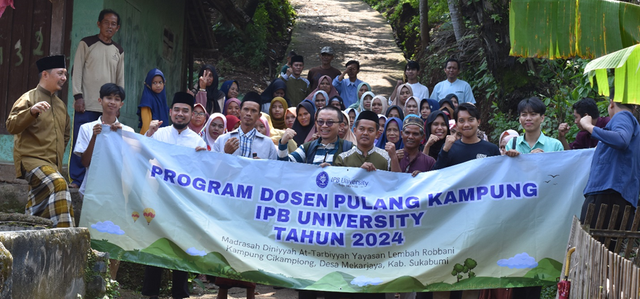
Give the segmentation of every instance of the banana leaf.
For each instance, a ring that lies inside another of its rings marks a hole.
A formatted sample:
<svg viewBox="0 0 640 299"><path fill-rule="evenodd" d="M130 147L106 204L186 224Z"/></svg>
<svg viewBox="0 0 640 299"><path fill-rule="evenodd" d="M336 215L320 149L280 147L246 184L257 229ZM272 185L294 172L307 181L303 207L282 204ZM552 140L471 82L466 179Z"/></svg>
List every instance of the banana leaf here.
<svg viewBox="0 0 640 299"><path fill-rule="evenodd" d="M640 43L640 6L628 3L610 0L512 0L510 4L510 12L509 24L510 28L511 56L532 57L553 59L579 57L593 59L636 44Z"/></svg>
<svg viewBox="0 0 640 299"><path fill-rule="evenodd" d="M593 78L596 78L599 93L604 95L609 96L608 69L614 69L615 78L614 83L615 90L614 101L629 104L640 104L640 44L637 44L598 58L591 61L585 67L584 73L589 75L590 82L593 86Z"/></svg>

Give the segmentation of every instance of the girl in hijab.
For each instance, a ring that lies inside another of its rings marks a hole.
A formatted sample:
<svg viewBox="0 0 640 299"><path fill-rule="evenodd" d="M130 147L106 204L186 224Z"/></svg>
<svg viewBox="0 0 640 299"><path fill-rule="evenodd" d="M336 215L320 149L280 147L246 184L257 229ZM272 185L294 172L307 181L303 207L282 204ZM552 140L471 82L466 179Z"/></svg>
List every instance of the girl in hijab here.
<svg viewBox="0 0 640 299"><path fill-rule="evenodd" d="M297 107L290 107L286 110L285 117L285 124L287 128L292 128L293 125L297 117L296 112Z"/></svg>
<svg viewBox="0 0 640 299"><path fill-rule="evenodd" d="M357 88L358 92L358 101L349 106L349 108L359 109L361 100L363 94L368 91L372 91L370 86L368 83L364 82L363 82L359 84Z"/></svg>
<svg viewBox="0 0 640 299"><path fill-rule="evenodd" d="M305 100L298 105L296 111L297 117L293 124L292 129L296 132L296 136L293 138L297 145L301 145L308 141L312 139L312 138L315 133L315 109L311 102Z"/></svg>
<svg viewBox="0 0 640 299"><path fill-rule="evenodd" d="M412 96L413 96L413 94L411 86L407 83L403 84L402 84L396 89L395 94L395 98L391 104L392 105L396 105L404 109L405 103L408 98Z"/></svg>
<svg viewBox="0 0 640 299"><path fill-rule="evenodd" d="M192 114L193 114L190 122L188 125L189 128L197 134L199 134L202 130L209 115L204 109L203 105L197 102L194 106Z"/></svg>
<svg viewBox="0 0 640 299"><path fill-rule="evenodd" d="M419 115L420 114L418 101L415 97L411 96L406 100L404 108L404 112L405 116L411 114Z"/></svg>
<svg viewBox="0 0 640 299"><path fill-rule="evenodd" d="M321 90L328 94L327 100L328 99L336 96L340 96L337 90L332 84L332 79L327 75L323 75L325 76L320 77L318 85L318 87L310 93L309 94L305 99L310 100L312 100L313 96L317 93L316 92Z"/></svg>
<svg viewBox="0 0 640 299"><path fill-rule="evenodd" d="M395 105L388 108L387 109L385 115L388 118L392 117L396 117L400 119L404 119L404 113L401 107L396 105Z"/></svg>
<svg viewBox="0 0 640 299"><path fill-rule="evenodd" d="M359 101L360 102L360 106L358 108L358 112L363 112L361 111L369 110L370 112L372 105L372 101L375 96L376 95L369 91L365 92L365 94L364 92Z"/></svg>
<svg viewBox="0 0 640 299"><path fill-rule="evenodd" d="M439 110L434 110L429 116L425 125L425 135L427 139L423 151L426 154L437 160L440 151L445 142L446 136L450 134L449 123L449 118L443 111Z"/></svg>
<svg viewBox="0 0 640 299"><path fill-rule="evenodd" d="M321 90L317 90L313 95L311 100L310 100L314 105L317 111L327 105L327 101L329 98L328 94L325 91Z"/></svg>
<svg viewBox="0 0 640 299"><path fill-rule="evenodd" d="M385 124L384 130L378 141L375 145L379 148L384 149L387 143L387 142L391 142L395 144L396 150L404 148L403 142L400 134L403 123L401 119L394 117L389 117Z"/></svg>
<svg viewBox="0 0 640 299"><path fill-rule="evenodd" d="M205 108L207 113L210 114L216 112L221 112L221 108L224 104L225 96L218 88L218 75L213 65L205 65L200 69L198 82L196 86L197 93L195 94L196 102L202 104Z"/></svg>
<svg viewBox="0 0 640 299"><path fill-rule="evenodd" d="M335 96L331 98L330 105L331 105L343 111L345 110L345 108L343 100L340 96Z"/></svg>
<svg viewBox="0 0 640 299"><path fill-rule="evenodd" d="M263 114L255 125L255 129L262 134L268 137L270 137L271 136L269 127L269 123L267 119Z"/></svg>
<svg viewBox="0 0 640 299"><path fill-rule="evenodd" d="M159 127L169 126L169 107L167 103L165 84L166 80L162 72L158 69L151 69L148 73L145 79L143 91L137 113L139 117L139 122L140 134L145 134L152 120L159 120L163 122Z"/></svg>
<svg viewBox="0 0 640 299"><path fill-rule="evenodd" d="M439 105L437 101L430 99L422 99L420 102L420 116L422 120L426 122L426 120L431 112L439 109Z"/></svg>
<svg viewBox="0 0 640 299"><path fill-rule="evenodd" d="M276 97L270 102L269 114L273 128L283 130L287 128L285 121L285 115L288 108L289 108L285 99L281 97Z"/></svg>
<svg viewBox="0 0 640 299"><path fill-rule="evenodd" d="M440 109L441 110L446 112L444 113L448 113L449 118L452 118L456 106L454 104L452 100L452 98L456 98L457 102L457 98L455 94L448 94L447 96L439 101Z"/></svg>
<svg viewBox="0 0 640 299"><path fill-rule="evenodd" d="M509 129L504 131L500 134L499 143L499 148L502 156L506 154L506 146L511 139L515 137L517 138L520 134L516 131L511 129Z"/></svg>
<svg viewBox="0 0 640 299"><path fill-rule="evenodd" d="M284 98L289 107L291 102L286 98L286 82L279 78L271 82L271 83L265 90L261 95L262 102L261 107L262 112L268 113L271 102L275 97L279 97Z"/></svg>
<svg viewBox="0 0 640 299"><path fill-rule="evenodd" d="M374 97L373 97L371 105L371 111L372 111L380 115L380 114L384 114L386 112L387 104L388 100L383 96L382 95L378 95Z"/></svg>
<svg viewBox="0 0 640 299"><path fill-rule="evenodd" d="M351 123L349 119L349 115L344 111L342 111L343 115L344 115L343 122L345 125L343 128L339 129L338 134L339 138L352 142L355 145L357 145L357 140L354 133L352 132L351 127L352 127Z"/></svg>
<svg viewBox="0 0 640 299"><path fill-rule="evenodd" d="M231 99L227 99L224 105L223 111L222 113L226 115L233 115L239 118L240 118L240 110L241 102L239 99L235 98L229 98Z"/></svg>
<svg viewBox="0 0 640 299"><path fill-rule="evenodd" d="M379 126L378 135L374 142L374 144L377 144L378 141L382 135L384 131L385 123L386 125L387 118L386 116L382 114L378 114L379 122Z"/></svg>
<svg viewBox="0 0 640 299"><path fill-rule="evenodd" d="M223 83L220 88L220 91L225 95L225 99L236 98L238 97L239 93L239 85L238 81L234 80L230 80L223 82Z"/></svg>
<svg viewBox="0 0 640 299"><path fill-rule="evenodd" d="M357 118L358 112L353 108L348 108L344 111L347 115L349 120L349 122L351 125L350 130L353 131L353 126L355 125L355 121Z"/></svg>
<svg viewBox="0 0 640 299"><path fill-rule="evenodd" d="M227 119L223 114L219 113L213 113L209 118L203 129L200 133L200 135L205 141L207 145L207 150L211 151L215 141L218 137L226 133L227 133Z"/></svg>
<svg viewBox="0 0 640 299"><path fill-rule="evenodd" d="M226 115L227 131L228 132L230 132L236 129L240 126L240 119L237 117L233 115Z"/></svg>

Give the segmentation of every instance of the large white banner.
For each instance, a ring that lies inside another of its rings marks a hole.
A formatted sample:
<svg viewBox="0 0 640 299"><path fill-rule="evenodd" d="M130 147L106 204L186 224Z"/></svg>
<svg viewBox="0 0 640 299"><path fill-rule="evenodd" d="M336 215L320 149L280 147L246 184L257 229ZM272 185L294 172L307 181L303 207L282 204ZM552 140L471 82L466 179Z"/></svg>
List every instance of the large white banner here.
<svg viewBox="0 0 640 299"><path fill-rule="evenodd" d="M162 143L137 134L114 132L104 129L98 137L90 169L80 225L90 228L93 247L122 260L292 288L352 292L392 292L457 290L554 284L559 275L572 217L579 214L593 150L584 150L479 159L437 171L423 173L416 176L382 171L368 172L359 168L325 167L278 161L256 160L209 152L197 152L193 149Z"/></svg>

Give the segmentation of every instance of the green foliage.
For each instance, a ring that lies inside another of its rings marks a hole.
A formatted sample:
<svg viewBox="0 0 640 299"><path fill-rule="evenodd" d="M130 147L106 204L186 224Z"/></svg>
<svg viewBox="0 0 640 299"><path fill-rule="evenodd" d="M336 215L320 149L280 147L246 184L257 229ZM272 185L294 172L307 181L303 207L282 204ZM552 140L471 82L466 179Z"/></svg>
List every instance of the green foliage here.
<svg viewBox="0 0 640 299"><path fill-rule="evenodd" d="M251 24L250 22L242 33L231 25L220 22L213 26L214 32L218 38L219 46L222 52L231 57L239 61L244 59L248 59L247 63L253 68L260 68L265 64L267 57L267 48L269 44L279 41L283 35L293 24L295 12L287 0L266 0L261 1L253 16Z"/></svg>

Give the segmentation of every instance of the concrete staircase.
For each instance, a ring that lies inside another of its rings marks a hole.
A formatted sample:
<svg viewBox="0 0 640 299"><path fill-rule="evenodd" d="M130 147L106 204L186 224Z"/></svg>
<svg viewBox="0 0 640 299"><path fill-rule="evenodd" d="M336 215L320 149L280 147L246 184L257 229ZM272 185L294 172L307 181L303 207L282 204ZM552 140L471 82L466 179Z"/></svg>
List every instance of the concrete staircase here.
<svg viewBox="0 0 640 299"><path fill-rule="evenodd" d="M28 184L25 180L16 178L14 164L4 163L0 163L0 212L11 213L23 213L28 199ZM74 211L76 226L79 222L82 205L82 197L77 189L70 189ZM63 169L63 175L67 178L67 173L66 169Z"/></svg>

